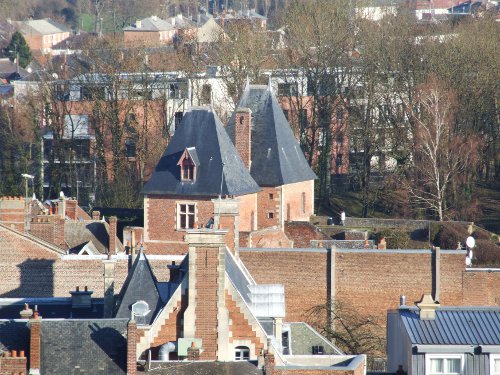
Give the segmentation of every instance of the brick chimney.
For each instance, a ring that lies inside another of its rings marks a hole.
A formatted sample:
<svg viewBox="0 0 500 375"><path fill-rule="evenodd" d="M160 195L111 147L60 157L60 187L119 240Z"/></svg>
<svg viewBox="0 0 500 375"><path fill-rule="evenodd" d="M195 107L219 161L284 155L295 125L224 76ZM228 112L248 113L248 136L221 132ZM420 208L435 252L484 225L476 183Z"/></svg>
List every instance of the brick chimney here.
<svg viewBox="0 0 500 375"><path fill-rule="evenodd" d="M61 190L60 195L58 202L58 214L63 218L65 218L66 214L66 199L63 192Z"/></svg>
<svg viewBox="0 0 500 375"><path fill-rule="evenodd" d="M30 367L29 374L40 374L40 360L41 342L40 338L41 324L41 317L38 316L38 312L35 311L33 318L29 320L30 332Z"/></svg>
<svg viewBox="0 0 500 375"><path fill-rule="evenodd" d="M109 253L112 254L116 254L117 242L116 243L117 225L117 218L116 216L113 216L109 217Z"/></svg>
<svg viewBox="0 0 500 375"><path fill-rule="evenodd" d="M135 320L130 320L127 327L127 375L136 375L137 365L137 325Z"/></svg>
<svg viewBox="0 0 500 375"><path fill-rule="evenodd" d="M189 245L189 273L188 306L184 314L184 337L193 338L201 338L203 347L200 353L200 360L215 360L226 357L229 338L228 314L225 304L224 282L225 278L225 238L226 231L201 229L187 231L186 238Z"/></svg>
<svg viewBox="0 0 500 375"><path fill-rule="evenodd" d="M251 152L251 130L252 126L251 121L252 113L250 109L246 108L237 108L235 116L235 146L244 164L248 170L250 170L252 157Z"/></svg>
<svg viewBox="0 0 500 375"><path fill-rule="evenodd" d="M213 199L214 209L213 215L214 219L214 228L227 231L225 238L226 244L233 253L237 256L239 256L239 201L236 199Z"/></svg>
<svg viewBox="0 0 500 375"><path fill-rule="evenodd" d="M77 212L78 202L74 199L68 199L66 202L66 216L73 220L77 220Z"/></svg>
<svg viewBox="0 0 500 375"><path fill-rule="evenodd" d="M20 313L21 318L24 319L30 319L33 315L33 311L30 307L29 309L29 306L26 302L25 307Z"/></svg>

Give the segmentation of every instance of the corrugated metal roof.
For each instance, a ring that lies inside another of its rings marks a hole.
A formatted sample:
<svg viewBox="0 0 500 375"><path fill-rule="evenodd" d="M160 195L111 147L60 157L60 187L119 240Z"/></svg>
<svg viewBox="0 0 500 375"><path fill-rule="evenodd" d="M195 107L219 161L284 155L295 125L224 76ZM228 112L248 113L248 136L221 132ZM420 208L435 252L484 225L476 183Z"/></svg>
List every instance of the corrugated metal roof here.
<svg viewBox="0 0 500 375"><path fill-rule="evenodd" d="M419 310L415 308L398 310L412 344L433 345L500 345L500 307L448 307L436 309L436 318L433 320L421 320L419 316Z"/></svg>

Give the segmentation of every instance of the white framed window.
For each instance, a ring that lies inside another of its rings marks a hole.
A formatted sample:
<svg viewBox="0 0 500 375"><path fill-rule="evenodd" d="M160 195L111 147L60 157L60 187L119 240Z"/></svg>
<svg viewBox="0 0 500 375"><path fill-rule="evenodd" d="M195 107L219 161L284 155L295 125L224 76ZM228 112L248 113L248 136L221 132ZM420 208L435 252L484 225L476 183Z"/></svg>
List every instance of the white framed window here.
<svg viewBox="0 0 500 375"><path fill-rule="evenodd" d="M250 351L248 347L244 346L239 346L235 348L235 360L238 361L249 360L250 358Z"/></svg>
<svg viewBox="0 0 500 375"><path fill-rule="evenodd" d="M490 375L500 375L500 354L490 354Z"/></svg>
<svg viewBox="0 0 500 375"><path fill-rule="evenodd" d="M194 228L196 220L196 203L191 203L186 202L184 203L177 203L177 229L190 229Z"/></svg>
<svg viewBox="0 0 500 375"><path fill-rule="evenodd" d="M464 360L464 356L461 354L426 354L426 375L463 375Z"/></svg>

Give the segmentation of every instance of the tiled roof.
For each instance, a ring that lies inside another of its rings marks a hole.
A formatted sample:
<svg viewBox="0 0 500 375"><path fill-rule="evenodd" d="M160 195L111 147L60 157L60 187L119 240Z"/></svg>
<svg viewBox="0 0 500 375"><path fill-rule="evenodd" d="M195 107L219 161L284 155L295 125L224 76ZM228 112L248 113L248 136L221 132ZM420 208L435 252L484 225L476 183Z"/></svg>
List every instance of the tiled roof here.
<svg viewBox="0 0 500 375"><path fill-rule="evenodd" d="M47 320L41 319L41 360L40 373L45 374L76 374L74 373L117 375L126 374L127 355L127 319Z"/></svg>
<svg viewBox="0 0 500 375"><path fill-rule="evenodd" d="M447 307L445 308L437 308L435 320L421 320L419 316L418 308L402 309L398 310L410 339L413 344L431 345L500 345L500 307Z"/></svg>
<svg viewBox="0 0 500 375"><path fill-rule="evenodd" d="M299 145L296 140L294 135L275 96L267 86L259 85L247 85L238 105L239 108L249 108L252 112L251 157L252 162L250 173L254 180L261 186L280 186L286 184L316 179L316 176L309 166ZM233 114L226 129L234 143L235 137L235 114Z"/></svg>
<svg viewBox="0 0 500 375"><path fill-rule="evenodd" d="M233 144L226 133L222 124L211 108L205 107L201 108L193 108L187 112L157 165L153 174L142 190L146 194L173 194L187 196L218 196L221 191L221 178L223 173L222 195L243 195L258 192L260 189L248 172ZM197 168L195 181L181 181L178 162L185 149L194 146L199 163Z"/></svg>

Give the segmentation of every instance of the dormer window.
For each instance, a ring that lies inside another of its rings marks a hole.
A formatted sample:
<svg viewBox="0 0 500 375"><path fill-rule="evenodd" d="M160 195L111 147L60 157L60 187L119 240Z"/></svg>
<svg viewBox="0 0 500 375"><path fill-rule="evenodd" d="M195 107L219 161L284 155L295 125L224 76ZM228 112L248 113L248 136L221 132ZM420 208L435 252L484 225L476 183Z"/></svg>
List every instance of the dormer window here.
<svg viewBox="0 0 500 375"><path fill-rule="evenodd" d="M177 164L180 168L180 177L181 181L192 182L196 180L197 167L199 166L199 163L195 147L189 147L191 148L186 148L182 155Z"/></svg>

